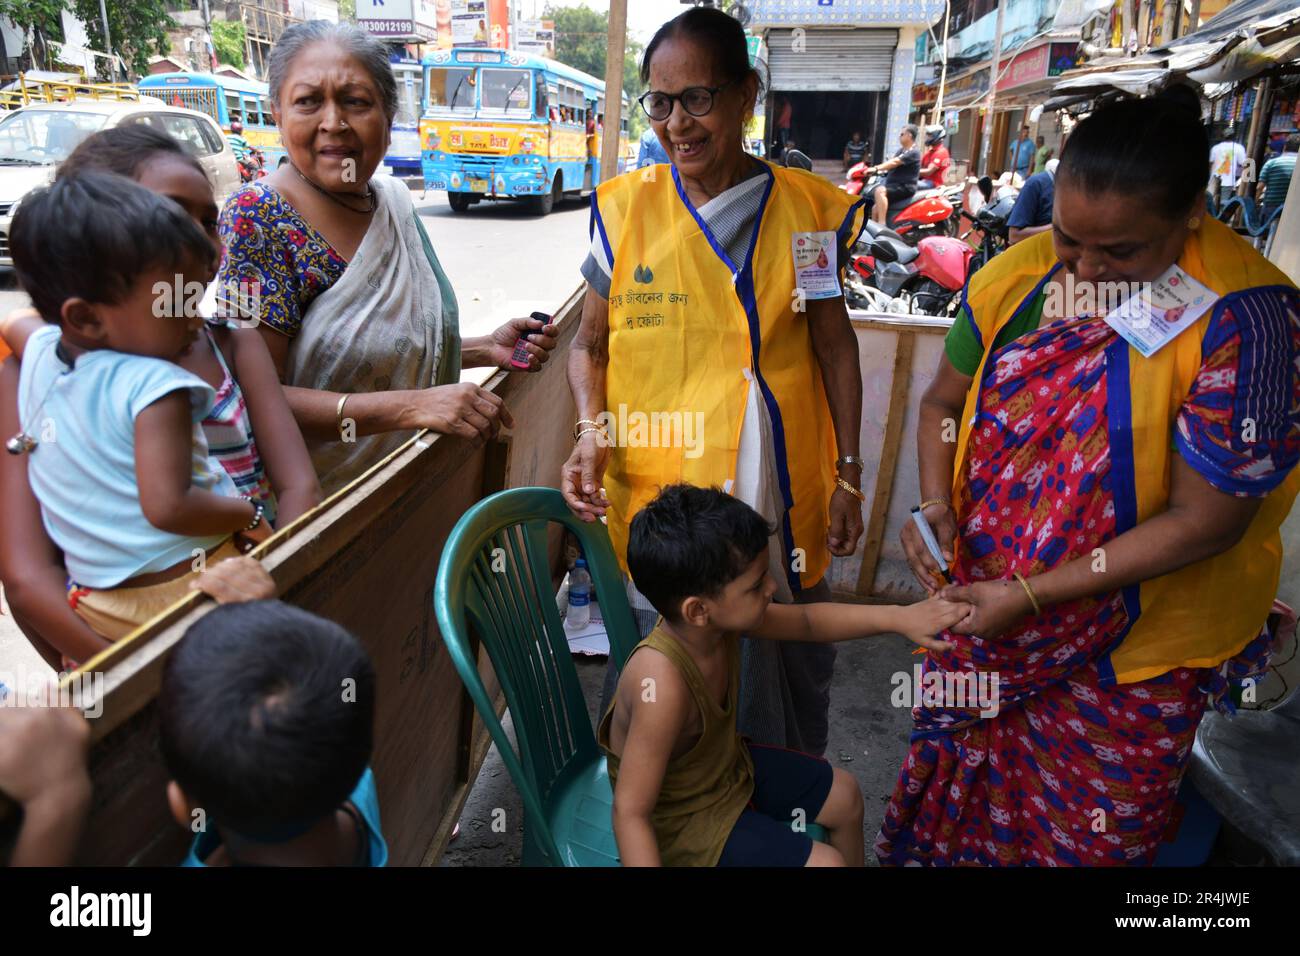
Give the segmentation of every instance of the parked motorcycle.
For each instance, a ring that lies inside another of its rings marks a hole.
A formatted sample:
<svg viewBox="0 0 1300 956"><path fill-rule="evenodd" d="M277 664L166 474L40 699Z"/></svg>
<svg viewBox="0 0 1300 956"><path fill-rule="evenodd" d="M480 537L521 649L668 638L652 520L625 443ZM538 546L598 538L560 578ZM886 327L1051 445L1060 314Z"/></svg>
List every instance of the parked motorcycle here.
<svg viewBox="0 0 1300 956"><path fill-rule="evenodd" d="M969 270L971 275L1010 245L1008 221L1018 195L1018 190L1008 186L999 187L995 193L993 181L986 176L979 179L977 185L985 201L974 215L963 209L960 213L961 219L970 221L971 227L961 235L962 242L967 242L973 233L978 232L979 245L971 261Z"/></svg>
<svg viewBox="0 0 1300 956"><path fill-rule="evenodd" d="M869 221L856 250L865 247L865 253L853 256L850 269L846 271L846 300L851 307L896 313L941 316L955 316L975 250L962 240L946 236L923 237L913 246L907 243L899 233Z"/></svg>

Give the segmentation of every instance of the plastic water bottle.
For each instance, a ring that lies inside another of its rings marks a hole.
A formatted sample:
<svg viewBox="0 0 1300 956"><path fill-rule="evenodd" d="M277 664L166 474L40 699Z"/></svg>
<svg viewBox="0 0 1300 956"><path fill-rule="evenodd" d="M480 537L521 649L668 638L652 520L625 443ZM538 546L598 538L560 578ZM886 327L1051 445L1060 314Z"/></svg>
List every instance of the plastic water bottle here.
<svg viewBox="0 0 1300 956"><path fill-rule="evenodd" d="M591 611L590 603L592 589L590 576L584 559L579 557L569 576L568 603L566 618L566 627L576 630L584 628L589 624Z"/></svg>

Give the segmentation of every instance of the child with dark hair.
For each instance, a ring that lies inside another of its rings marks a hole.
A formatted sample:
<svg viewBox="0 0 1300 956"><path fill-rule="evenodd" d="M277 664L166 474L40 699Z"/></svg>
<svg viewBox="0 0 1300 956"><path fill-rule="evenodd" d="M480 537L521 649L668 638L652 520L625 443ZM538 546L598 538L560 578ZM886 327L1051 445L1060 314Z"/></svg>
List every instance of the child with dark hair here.
<svg viewBox="0 0 1300 956"><path fill-rule="evenodd" d="M207 282L215 268L216 250L201 229L174 203L118 175L86 171L28 195L15 216L10 239L16 273L46 324L10 323L4 334L23 357L17 390L21 432L8 441L11 452L27 454L27 475L49 537L63 552L76 611L96 633L112 641L123 636L187 594L192 580L206 564L239 554L232 534L257 542L270 534L262 503L239 494L231 477L211 456L200 424L217 397L212 386L175 364L197 340L202 319L188 307L176 310L170 293L176 282Z"/></svg>
<svg viewBox="0 0 1300 956"><path fill-rule="evenodd" d="M213 456L222 463L241 490L265 504L268 521L277 526L295 519L320 501L321 491L307 448L287 402L272 357L256 329L237 327L242 316L239 305L258 290L217 289L214 283L207 290L215 293L212 308L217 316L206 319L202 335L177 364L202 378L218 392L218 400L203 422ZM202 166L171 136L137 123L100 131L85 139L60 166L58 179L92 170L119 173L176 202L205 230L219 257L221 253L216 199Z"/></svg>
<svg viewBox="0 0 1300 956"><path fill-rule="evenodd" d="M635 650L624 665L614 702L598 728L614 788L614 831L624 865L823 866L863 864L863 801L853 776L818 757L747 741L736 730L740 635L778 640L835 642L895 631L926 648L948 650L951 645L932 636L964 618L970 606L934 598L909 607L832 604L781 605L772 602L775 585L768 572L768 525L751 507L718 489L674 485L663 489L631 522L627 561L635 585L663 616L658 626ZM830 844L814 843L797 823L825 826Z"/></svg>
<svg viewBox="0 0 1300 956"><path fill-rule="evenodd" d="M284 394L271 356L258 331L228 322L229 296L209 304L206 295L199 308L206 318L202 335L177 363L217 390L214 403L201 424L212 456L227 470L239 491L262 502L271 526L287 524L319 502L322 494L307 449ZM105 129L86 138L59 167L59 180L95 170L120 174L175 202L206 232L218 256L222 247L217 231L218 209L212 187L200 163L170 135L139 123ZM7 525L0 529L0 571L15 595L14 608L35 627L37 639L57 649L69 665L93 655L96 640L68 607L61 559L51 542L41 542L39 524L14 516L24 503L39 513L27 487L18 489L22 502L7 504ZM25 310L11 314L4 324L18 333L42 324L37 312ZM17 368L0 373L0 390L16 390ZM16 485L27 485L25 474L12 479Z"/></svg>
<svg viewBox="0 0 1300 956"><path fill-rule="evenodd" d="M376 679L368 655L357 640L337 624L275 600L221 606L192 626L166 663L158 700L161 751L171 779L166 790L171 813L182 826L200 830L183 866L247 865L384 866L388 860L370 763Z"/></svg>

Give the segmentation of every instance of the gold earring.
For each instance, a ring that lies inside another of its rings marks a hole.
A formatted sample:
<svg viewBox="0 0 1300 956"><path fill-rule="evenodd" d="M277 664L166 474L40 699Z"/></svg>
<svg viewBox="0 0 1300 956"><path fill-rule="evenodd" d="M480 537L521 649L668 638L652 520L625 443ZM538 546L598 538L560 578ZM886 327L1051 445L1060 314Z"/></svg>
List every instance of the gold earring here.
<svg viewBox="0 0 1300 956"><path fill-rule="evenodd" d="M1192 217L1187 221L1187 225L1188 229L1194 231L1199 228L1200 223L1200 219L1196 217Z"/></svg>

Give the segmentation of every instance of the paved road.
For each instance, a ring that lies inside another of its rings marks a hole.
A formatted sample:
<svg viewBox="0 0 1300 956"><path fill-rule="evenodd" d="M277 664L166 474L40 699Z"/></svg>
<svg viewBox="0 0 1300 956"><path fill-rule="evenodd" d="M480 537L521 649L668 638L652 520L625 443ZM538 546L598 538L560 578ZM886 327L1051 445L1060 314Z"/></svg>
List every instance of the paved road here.
<svg viewBox="0 0 1300 956"><path fill-rule="evenodd" d="M483 202L462 214L452 213L442 192L423 195L417 191L412 196L443 266L455 288L460 306L462 336L484 335L507 318L526 315L533 310L554 312L581 282L578 271L588 245L588 201L570 200L543 218L530 215L520 204ZM23 686L31 675L39 676L48 672L14 624L6 605L0 613L0 682ZM0 315L29 301L9 274L0 278Z"/></svg>
<svg viewBox="0 0 1300 956"><path fill-rule="evenodd" d="M520 204L483 202L462 214L452 213L443 192L413 192L413 198L440 260L456 290L460 306L462 336L484 335L507 317L525 315L534 310L553 312L581 282L578 270L588 245L588 201L568 200L545 218L532 216ZM15 285L10 275L0 281L0 309L5 311L27 303L26 297Z"/></svg>

